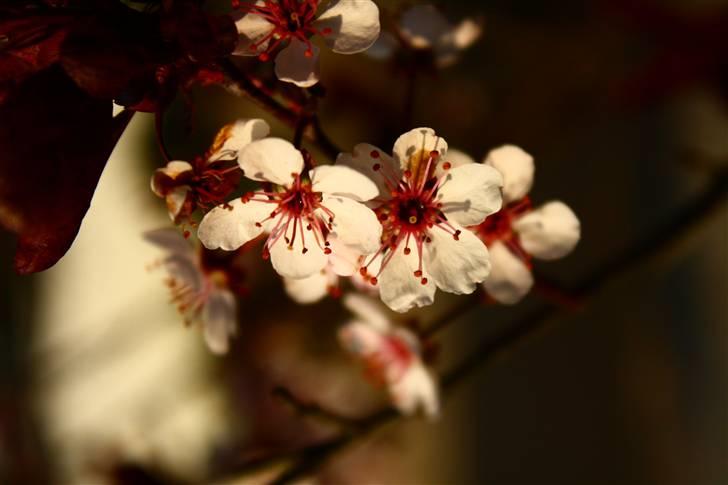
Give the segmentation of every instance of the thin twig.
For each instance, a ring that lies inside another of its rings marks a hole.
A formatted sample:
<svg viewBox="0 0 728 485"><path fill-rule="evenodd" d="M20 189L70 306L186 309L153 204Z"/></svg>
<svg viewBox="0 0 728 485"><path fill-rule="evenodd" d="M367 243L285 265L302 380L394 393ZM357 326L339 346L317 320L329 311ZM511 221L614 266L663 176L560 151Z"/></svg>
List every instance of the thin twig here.
<svg viewBox="0 0 728 485"><path fill-rule="evenodd" d="M304 108L292 103L292 107L288 107L271 96L258 86L228 58L220 62L220 66L231 82L224 86L229 91L239 96L245 95L282 122L294 129L299 127L303 117L305 125L301 130L301 134L314 143L327 157L334 160L341 151L326 134L315 114L306 114Z"/></svg>

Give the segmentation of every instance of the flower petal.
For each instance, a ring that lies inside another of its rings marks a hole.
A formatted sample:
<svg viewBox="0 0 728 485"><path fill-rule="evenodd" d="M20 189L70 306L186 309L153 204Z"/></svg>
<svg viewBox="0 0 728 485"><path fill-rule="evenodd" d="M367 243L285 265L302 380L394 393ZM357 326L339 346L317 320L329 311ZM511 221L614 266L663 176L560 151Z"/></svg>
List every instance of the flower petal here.
<svg viewBox="0 0 728 485"><path fill-rule="evenodd" d="M306 278L297 279L283 278L284 288L289 297L296 302L300 304L309 304L317 302L327 296L330 286L336 283L336 275L330 275L326 268Z"/></svg>
<svg viewBox="0 0 728 485"><path fill-rule="evenodd" d="M490 272L490 264L488 251L484 243L472 233L466 230L461 230L458 240L444 230L435 228L427 232L432 241L425 244L424 255L425 265L437 287L447 292L458 294L470 294L476 289L476 285L486 279ZM462 229L458 226L453 224L455 229Z"/></svg>
<svg viewBox="0 0 728 485"><path fill-rule="evenodd" d="M490 151L486 158L485 163L495 168L502 174L504 183L503 192L503 197L506 204L519 200L527 195L533 184L535 167L533 157L520 148L512 145L506 145Z"/></svg>
<svg viewBox="0 0 728 485"><path fill-rule="evenodd" d="M269 39L263 41L263 39L273 31L274 25L266 20L260 15L237 11L232 15L239 35L238 45L232 54L243 56L253 56L257 55L265 50L269 43ZM263 5L264 1L258 0L255 5Z"/></svg>
<svg viewBox="0 0 728 485"><path fill-rule="evenodd" d="M394 144L393 155L402 170L410 170L414 173L418 173L420 162L427 159L431 151L438 151L441 157L445 160L448 147L446 141L442 138L436 135L434 130L430 128L420 127L409 131L398 138Z"/></svg>
<svg viewBox="0 0 728 485"><path fill-rule="evenodd" d="M382 270L378 279L381 299L388 307L397 312L403 313L415 307L422 307L433 303L436 287L425 268L421 277L428 278L426 284L421 284L421 278L413 275L418 268L418 259L417 252L413 251L408 255L404 254L404 245L400 245Z"/></svg>
<svg viewBox="0 0 728 485"><path fill-rule="evenodd" d="M381 332L387 332L391 327L390 319L385 310L379 302L371 298L354 293L347 293L343 299L344 306L349 310L361 321Z"/></svg>
<svg viewBox="0 0 728 485"><path fill-rule="evenodd" d="M491 273L483 283L483 287L492 298L503 304L514 304L519 302L530 290L533 285L533 277L529 268L501 242L496 242L489 247L491 266Z"/></svg>
<svg viewBox="0 0 728 485"><path fill-rule="evenodd" d="M304 231L302 236L302 229L298 226L295 240L292 236L293 222L286 235L291 241L290 246L281 236L269 249L271 262L274 268L281 276L295 279L306 278L324 269L327 263L327 257L314 239L312 232ZM271 234L272 239L276 238L277 234ZM304 253L304 237L306 250Z"/></svg>
<svg viewBox="0 0 728 485"><path fill-rule="evenodd" d="M503 182L500 173L492 167L487 165L472 163L450 169L446 175L438 191L437 199L443 204L442 209L449 219L463 226L479 225L489 215L494 213L501 209L502 201L501 189Z"/></svg>
<svg viewBox="0 0 728 485"><path fill-rule="evenodd" d="M523 248L534 257L545 260L551 260L561 258L573 250L580 238L580 222L572 210L566 205L559 201L552 201L521 217L513 222L513 228L518 233L520 242Z"/></svg>
<svg viewBox="0 0 728 485"><path fill-rule="evenodd" d="M235 334L237 329L236 302L234 295L226 289L220 290L213 290L210 294L207 302L203 310L203 334L206 342L210 350L214 353L219 355L227 353L229 348L229 338Z"/></svg>
<svg viewBox="0 0 728 485"><path fill-rule="evenodd" d="M192 172L192 167L187 161L171 161L164 167L156 169L151 179L150 185L153 192L160 197L165 197L169 189L170 183L182 175Z"/></svg>
<svg viewBox="0 0 728 485"><path fill-rule="evenodd" d="M328 263L331 270L335 274L339 276L348 277L356 274L359 268L362 257L362 253L339 241L335 234L331 233L327 239L330 248L332 252L329 254Z"/></svg>
<svg viewBox="0 0 728 485"><path fill-rule="evenodd" d="M379 10L376 4L370 0L335 0L323 11L313 25L321 31L331 28L331 33L322 35L327 44L334 52L342 54L353 54L367 50L377 39L380 33Z"/></svg>
<svg viewBox="0 0 728 485"><path fill-rule="evenodd" d="M328 196L324 194L322 204L334 214L332 225L332 231L340 242L363 254L371 254L379 248L382 231L382 227L375 213L363 204L354 200L344 197ZM321 214L323 218L327 218L325 214Z"/></svg>
<svg viewBox="0 0 728 485"><path fill-rule="evenodd" d="M447 157L443 160L446 162L450 162L450 170L458 167L462 165L467 165L476 161L471 156L464 152L455 148L448 147L447 152ZM442 168L442 164L438 164L435 170L435 174L439 177L445 174L447 172Z"/></svg>
<svg viewBox="0 0 728 485"><path fill-rule="evenodd" d="M143 238L148 242L162 249L171 254L174 254L193 259L195 254L189 241L184 238L180 231L175 228L164 228L146 231L142 234Z"/></svg>
<svg viewBox="0 0 728 485"><path fill-rule="evenodd" d="M352 321L341 328L338 333L339 340L344 349L358 358L365 358L379 351L383 344L385 339L384 335L374 327L366 323L359 321Z"/></svg>
<svg viewBox="0 0 728 485"><path fill-rule="evenodd" d="M288 141L278 138L265 138L253 142L244 147L239 153L238 162L246 177L253 180L271 182L278 185L289 186L294 178L294 174L300 174L304 166L303 158L300 152Z"/></svg>
<svg viewBox="0 0 728 485"><path fill-rule="evenodd" d="M309 49L308 45L297 39L292 39L289 45L278 53L275 62L275 71L276 75L280 81L292 83L303 88L308 88L318 83L320 75L319 70L319 48L311 43L311 55L307 57L306 53Z"/></svg>
<svg viewBox="0 0 728 485"><path fill-rule="evenodd" d="M219 206L213 209L204 216L198 228L197 237L207 249L221 249L229 251L234 250L263 233L264 227L255 225L268 218L272 210L271 205L264 202L253 201L243 202L239 199L235 199L227 204Z"/></svg>
<svg viewBox="0 0 728 485"><path fill-rule="evenodd" d="M395 163L394 159L377 147L366 143L360 143L354 147L352 153L340 153L336 160L336 165L349 167L357 171L367 177L375 183L378 188L380 197L389 198L391 189L387 187L385 181L389 178L393 178L398 181L401 177L401 170L398 163ZM378 170L373 169L378 165Z"/></svg>
<svg viewBox="0 0 728 485"><path fill-rule="evenodd" d="M408 416L413 414L421 408L428 417L433 418L437 416L439 411L439 402L437 386L433 377L419 361L410 365L406 372L396 380L389 383L389 390L394 406L403 414Z"/></svg>
<svg viewBox="0 0 728 485"><path fill-rule="evenodd" d="M179 215L184 207L190 193L190 188L187 186L179 186L168 192L165 198L165 201L170 219L174 222L176 222Z"/></svg>
<svg viewBox="0 0 728 485"><path fill-rule="evenodd" d="M235 159L242 148L252 142L266 137L270 131L269 125L263 119L251 119L247 120L239 120L224 127L218 133L211 149L211 154L208 158L208 163L223 159Z"/></svg>
<svg viewBox="0 0 728 485"><path fill-rule="evenodd" d="M441 68L447 67L455 63L458 59L462 51L474 43L482 34L482 25L471 19L465 19L440 38L439 42L435 46L435 61L437 66Z"/></svg>
<svg viewBox="0 0 728 485"><path fill-rule="evenodd" d="M431 48L437 44L443 36L447 34L452 28L448 21L440 12L437 8L431 5L417 5L410 8L403 13L400 20L401 35L408 43L412 47L418 49L426 49Z"/></svg>
<svg viewBox="0 0 728 485"><path fill-rule="evenodd" d="M343 165L321 165L311 170L309 173L312 183L313 190L317 192L327 193L332 195L341 196L361 202L367 201L377 196L379 192L377 186L370 178L354 169Z"/></svg>

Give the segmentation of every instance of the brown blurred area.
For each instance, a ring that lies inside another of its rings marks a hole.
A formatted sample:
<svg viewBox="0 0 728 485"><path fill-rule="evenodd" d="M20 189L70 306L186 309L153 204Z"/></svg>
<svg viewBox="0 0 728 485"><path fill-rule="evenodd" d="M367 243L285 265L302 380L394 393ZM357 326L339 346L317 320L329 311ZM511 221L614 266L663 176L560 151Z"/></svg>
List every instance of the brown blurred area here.
<svg viewBox="0 0 728 485"><path fill-rule="evenodd" d="M722 1L460 2L440 2L453 22L467 15L483 15L486 35L450 69L417 75L411 126L405 124L405 76L392 65L362 56L322 55L322 81L327 93L321 107L321 122L332 139L345 151L364 141L389 149L398 135L415 126L432 126L449 144L479 159L499 144L516 143L536 158L537 175L532 197L536 204L559 198L573 208L582 222L582 239L574 253L561 261L537 264L538 272L563 285L573 284L668 221L708 185L712 171L728 165L728 3ZM444 408L439 421L399 420L327 462L313 483L332 484L667 484L728 484L728 210L724 209L693 237L689 246L664 264L622 274L538 339L518 347L443 396ZM108 477L119 463L135 463L143 472L115 476L120 483L198 483L206 474L174 469L175 455L147 449L172 443L185 448L187 433L145 447L145 453L125 454L123 440L103 432L104 419L86 426L103 438L87 438L60 426L65 435L49 432L49 419L63 419L61 412L49 411L44 385L63 388L62 377L89 384L85 400L90 408L110 388L153 376L149 386L125 386L157 404L139 406L155 424L200 393L215 394L216 424L184 428L197 437L202 429L224 429L198 445L202 467L218 472L248 456L289 449L332 436L336 429L297 415L271 393L280 385L304 399L349 416L367 415L383 402L337 347L335 329L347 316L336 300L302 308L292 306L269 268L250 254L251 294L243 303L240 331L230 356L223 359L206 356L197 332L186 330L169 315L152 322L152 313L166 305L165 295L105 293L93 302L117 313L92 312L107 328L129 328L126 343L108 335L88 343L96 352L63 350L64 367L37 349L50 323L48 296L74 278L81 293L85 276L101 285L115 278L128 287L138 284L100 266L87 265L83 271L19 277L11 274L12 240L4 233L0 239L0 346L0 483L81 483L62 456L76 444L99 477ZM192 130L182 99L171 110L164 128L176 158L190 158L205 149L218 127L236 117L260 116L270 121L275 135L290 137L292 132L249 103L217 89L193 91ZM119 237L136 238L133 210L149 210L143 218L165 224L162 204L147 193L147 176L159 162L149 119L137 117L137 133L128 163L134 173L124 187L134 204L117 203L98 220L120 219ZM488 338L544 300L534 293L516 307L484 306L457 321L442 335L436 368L443 373ZM173 354L168 334L179 333L197 357L186 360L183 353L156 375L142 364L132 373L97 379L72 373L104 368L106 360L128 369L142 345L159 345L149 355ZM164 376L171 371L199 376L178 395L171 383L163 406L153 392L167 384ZM90 302L77 292L75 299L57 296L68 308L52 325L71 326L63 315L83 315ZM426 323L458 301L457 297L438 293L436 305L413 316ZM89 242L70 257L76 262L106 247L93 245L95 226L88 224L79 237ZM156 325L164 328L164 338L134 337ZM379 2L385 16L395 12L400 2ZM106 415L108 422L122 419L122 405ZM176 427L149 427L146 436ZM161 277L152 274L143 283L154 286ZM73 404L63 412L84 412Z"/></svg>

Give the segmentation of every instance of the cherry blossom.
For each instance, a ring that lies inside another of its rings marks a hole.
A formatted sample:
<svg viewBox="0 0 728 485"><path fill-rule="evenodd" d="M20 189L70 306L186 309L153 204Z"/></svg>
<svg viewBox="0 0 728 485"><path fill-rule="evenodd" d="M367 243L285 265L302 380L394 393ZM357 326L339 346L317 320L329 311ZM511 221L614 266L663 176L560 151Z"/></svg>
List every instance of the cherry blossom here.
<svg viewBox="0 0 728 485"><path fill-rule="evenodd" d="M386 32L382 33L372 47L367 51L367 55L379 59L386 59L392 57L398 48L402 47L411 51L431 54L434 65L441 68L447 67L455 63L460 58L460 53L476 42L482 34L482 27L480 22L470 18L466 18L456 25L451 24L435 5L421 4L413 6L402 13L397 26L397 35Z"/></svg>
<svg viewBox="0 0 728 485"><path fill-rule="evenodd" d="M455 294L467 294L474 291L477 284L485 280L490 271L488 250L478 237L463 228L481 223L486 217L500 209L502 177L498 171L489 165L471 164L454 167L447 157L447 143L430 128L418 128L401 135L394 145L392 158L373 145L358 144L351 154L340 154L336 164L351 167L367 175L377 182L380 195L370 202L383 226L383 233L379 250L360 271L373 283L378 283L382 300L392 309L398 312L432 304L436 288Z"/></svg>
<svg viewBox="0 0 728 485"><path fill-rule="evenodd" d="M155 194L165 199L170 217L176 224L189 219L192 213L198 208L209 209L223 202L238 185L241 175L238 165L234 162L240 150L252 141L265 137L269 132L269 126L264 120L258 119L239 120L222 128L205 156L197 157L191 162L177 160L171 161L164 167L156 170L151 179L151 188Z"/></svg>
<svg viewBox="0 0 728 485"><path fill-rule="evenodd" d="M503 192L504 207L501 211L487 218L483 223L471 228L486 244L490 251L492 269L490 277L482 284L490 296L501 303L510 304L517 303L527 294L534 283L530 268L532 258L547 260L559 259L572 251L580 238L580 222L571 209L561 201L551 201L537 208L533 207L528 194L532 186L535 168L533 157L516 146L506 145L491 151L487 156L484 163L497 169L503 176L504 183ZM464 154L459 163L465 165L474 163Z"/></svg>
<svg viewBox="0 0 728 485"><path fill-rule="evenodd" d="M319 48L312 43L311 37L317 35L322 37L330 49L339 54L354 54L365 51L376 41L380 31L378 6L372 0L333 0L329 2L318 0L273 0L243 1L234 0L239 10L236 15L236 26L240 37L235 55L256 55L263 60L269 59L273 51L283 44L288 43L278 54L275 61L275 73L281 81L293 83L301 87L311 87L319 81Z"/></svg>
<svg viewBox="0 0 728 485"><path fill-rule="evenodd" d="M382 229L374 212L362 203L377 196L377 188L374 182L351 168L343 166L318 166L307 171L303 154L288 141L277 138L267 138L250 143L239 152L238 162L247 178L264 183L261 189L216 207L206 215L198 227L198 237L207 248L233 250L264 233L268 234L263 253L264 257L269 257L274 268L281 276L294 279L308 278L317 274L338 254L329 240L332 235L343 245L360 254L369 254L377 250Z"/></svg>
<svg viewBox="0 0 728 485"><path fill-rule="evenodd" d="M202 256L202 252L197 250L175 229L160 229L146 232L144 236L147 241L164 250L166 254L161 263L168 273L168 277L165 281L172 295L172 300L187 324L195 324L201 326L206 344L214 354L225 354L229 350L229 339L237 333L237 304L235 296L231 289L231 272L229 268L220 268L207 265Z"/></svg>
<svg viewBox="0 0 728 485"><path fill-rule="evenodd" d="M395 326L391 323L383 308L370 298L355 294L347 294L343 300L345 305L354 314L354 318L339 330L339 339L344 348L365 364L368 375L374 382L385 386L395 407L404 415L412 415L421 408L428 417L435 418L439 411L439 403L437 387L434 377L426 368L420 357L420 345L417 336L404 328Z"/></svg>

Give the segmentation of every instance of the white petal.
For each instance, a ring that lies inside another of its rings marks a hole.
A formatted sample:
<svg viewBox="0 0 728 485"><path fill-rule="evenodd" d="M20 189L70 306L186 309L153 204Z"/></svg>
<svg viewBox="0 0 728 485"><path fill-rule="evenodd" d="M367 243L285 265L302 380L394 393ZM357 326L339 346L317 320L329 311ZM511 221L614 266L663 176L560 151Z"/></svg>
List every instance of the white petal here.
<svg viewBox="0 0 728 485"><path fill-rule="evenodd" d="M340 242L363 254L369 254L375 252L380 246L380 240L382 232L382 227L375 213L363 204L347 198L324 195L322 204L329 210L334 213L332 231Z"/></svg>
<svg viewBox="0 0 728 485"><path fill-rule="evenodd" d="M352 321L341 328L338 333L338 337L341 344L348 352L359 358L364 358L379 351L384 342L384 335L374 327L366 323L358 321Z"/></svg>
<svg viewBox="0 0 728 485"><path fill-rule="evenodd" d="M176 187L165 196L165 201L170 219L175 222L177 218L183 208L190 192L190 189L187 185Z"/></svg>
<svg viewBox="0 0 728 485"><path fill-rule="evenodd" d="M151 179L151 190L158 196L163 198L166 194L164 180L168 178L174 180L181 175L192 171L192 167L188 162L182 161L171 161L164 167L156 169Z"/></svg>
<svg viewBox="0 0 728 485"><path fill-rule="evenodd" d="M275 71L276 75L280 81L292 83L303 88L308 88L318 83L320 75L319 70L319 48L312 44L311 47L312 56L306 56L305 54L309 47L304 43L296 39L292 39L289 45L279 52L275 61Z"/></svg>
<svg viewBox="0 0 728 485"><path fill-rule="evenodd" d="M221 249L229 251L235 250L261 234L265 228L256 225L270 216L274 206L265 202L251 201L243 203L240 199L235 199L226 205L222 205L213 209L204 216L198 228L198 238L207 249Z"/></svg>
<svg viewBox="0 0 728 485"><path fill-rule="evenodd" d="M292 300L300 304L309 304L317 302L327 296L329 288L336 283L336 275L329 275L327 269L323 269L306 278L297 279L283 278L284 286L286 292Z"/></svg>
<svg viewBox="0 0 728 485"><path fill-rule="evenodd" d="M519 200L528 194L533 184L535 167L533 157L520 148L512 145L506 145L490 151L486 158L485 163L497 169L503 176L504 185L503 192L503 197L506 204Z"/></svg>
<svg viewBox="0 0 728 485"><path fill-rule="evenodd" d="M257 44L259 42L273 31L274 25L265 20L262 16L254 14L247 14L243 12L234 12L233 17L239 36L238 45L233 53L234 55L249 56L257 55L266 49L269 43L269 39L263 42L255 48L252 48L253 44ZM265 3L260 0L255 5L261 5Z"/></svg>
<svg viewBox="0 0 728 485"><path fill-rule="evenodd" d="M469 19L465 19L457 26L453 28L440 38L439 42L435 46L435 51L436 65L441 68L447 67L455 63L458 59L462 51L474 43L482 35L482 27L479 23Z"/></svg>
<svg viewBox="0 0 728 485"><path fill-rule="evenodd" d="M277 273L284 277L296 279L309 277L322 270L327 265L327 257L316 242L311 231L305 231L302 239L300 224L297 229L295 239L292 239L293 229L293 222L287 232L287 237L293 241L290 247L282 237L269 248L271 262ZM271 234L271 238L275 238L277 234ZM304 253L304 237L306 250Z"/></svg>
<svg viewBox="0 0 728 485"><path fill-rule="evenodd" d="M211 151L213 152L208 158L208 162L211 162L222 159L236 159L239 151L250 143L263 138L269 134L270 128L268 124L262 119L250 119L248 120L238 120L231 124L225 126L217 135Z"/></svg>
<svg viewBox="0 0 728 485"><path fill-rule="evenodd" d="M444 139L436 135L434 129L423 127L411 130L399 137L394 144L393 153L395 159L400 166L402 170L410 170L414 172L419 170L418 165L422 160L427 158L432 151L438 151L443 159L446 159L446 155L448 146Z"/></svg>
<svg viewBox="0 0 728 485"><path fill-rule="evenodd" d="M370 0L334 0L321 14L314 24L319 30L330 28L332 33L323 36L328 46L335 52L343 54L353 54L367 50L377 39L380 33L379 10L376 4Z"/></svg>
<svg viewBox="0 0 728 485"><path fill-rule="evenodd" d="M185 239L178 229L171 228L165 228L147 231L142 234L143 238L148 242L162 249L171 254L174 254L193 259L195 255L195 253L189 241Z"/></svg>
<svg viewBox="0 0 728 485"><path fill-rule="evenodd" d="M518 233L520 242L523 248L534 257L545 260L551 260L561 258L573 250L580 238L580 222L572 210L566 205L558 200L546 204L514 221L513 228Z"/></svg>
<svg viewBox="0 0 728 485"><path fill-rule="evenodd" d="M387 332L391 327L390 319L382 305L378 301L368 297L354 293L347 293L343 299L344 306L352 312L358 319L374 328L380 332Z"/></svg>
<svg viewBox="0 0 728 485"><path fill-rule="evenodd" d="M413 414L421 408L430 419L436 417L439 411L439 402L437 386L433 377L421 363L417 362L412 364L404 374L397 380L389 384L389 390L394 405L400 412L408 416Z"/></svg>
<svg viewBox="0 0 728 485"><path fill-rule="evenodd" d="M376 184L368 177L354 169L343 165L322 165L313 169L309 172L312 183L313 191L326 193L332 195L341 196L361 202L369 200L376 197L379 192Z"/></svg>
<svg viewBox="0 0 728 485"><path fill-rule="evenodd" d="M239 153L238 162L246 177L253 180L271 182L278 185L289 186L294 178L294 174L300 174L304 166L303 158L300 152L288 141L278 138L265 138L253 142L244 147Z"/></svg>
<svg viewBox="0 0 728 485"><path fill-rule="evenodd" d="M388 199L391 191L387 186L385 182L388 178L398 181L401 177L402 173L398 163L395 163L394 159L377 147L366 143L362 143L356 145L351 153L340 153L336 160L336 165L346 166L352 168L370 179L377 185L379 192L379 196ZM373 169L378 165L378 170Z"/></svg>
<svg viewBox="0 0 728 485"><path fill-rule="evenodd" d="M463 226L479 225L487 216L500 210L502 203L501 189L503 182L500 173L495 169L487 165L473 163L459 166L449 170L438 192L437 198L443 205L442 209L449 219Z"/></svg>
<svg viewBox="0 0 728 485"><path fill-rule="evenodd" d="M201 290L203 286L204 276L199 267L197 259L176 253L164 259L163 265L168 273L176 282L188 287L197 292Z"/></svg>
<svg viewBox="0 0 728 485"><path fill-rule="evenodd" d="M448 147L446 156L436 167L435 174L438 178L444 175L454 168L464 165L475 163L475 160L466 153L459 150ZM450 167L447 171L442 167L445 162L450 163Z"/></svg>
<svg viewBox="0 0 728 485"><path fill-rule="evenodd" d="M381 60L390 59L396 52L400 45L398 39L390 33L385 31L386 32L381 32L378 38L370 48L366 50L365 54L372 59Z"/></svg>
<svg viewBox="0 0 728 485"><path fill-rule="evenodd" d="M226 354L229 348L229 338L235 334L237 329L236 310L236 301L234 296L229 290L213 290L208 297L209 299L204 307L203 322L203 332L206 343L212 352L216 354Z"/></svg>
<svg viewBox="0 0 728 485"><path fill-rule="evenodd" d="M412 250L409 255L404 255L404 246L402 243L383 269L378 279L381 299L388 307L397 312L403 313L415 307L422 307L433 303L436 287L432 279L424 268L422 277L427 278L427 284L421 284L421 277L414 276L414 272L418 269L418 258L416 250Z"/></svg>
<svg viewBox="0 0 728 485"><path fill-rule="evenodd" d="M333 273L339 276L348 277L358 273L358 271L362 257L362 253L339 241L335 234L331 233L327 239L331 252L328 258L328 263L330 268Z"/></svg>
<svg viewBox="0 0 728 485"><path fill-rule="evenodd" d="M401 34L413 48L422 49L430 48L439 42L441 38L451 30L451 26L447 20L438 9L431 5L417 5L403 12L400 21Z"/></svg>
<svg viewBox="0 0 728 485"><path fill-rule="evenodd" d="M469 231L462 229L458 240L445 231L438 228L434 228L428 232L432 242L425 243L424 257L426 266L433 280L441 290L457 294L469 294L475 290L477 284L485 280L490 272L490 264L488 251L484 243ZM456 229L460 229L457 225L453 224Z"/></svg>
<svg viewBox="0 0 728 485"><path fill-rule="evenodd" d="M483 287L492 298L503 304L514 304L520 301L530 290L533 284L533 277L529 268L501 242L496 242L489 247L491 266L491 273L483 283Z"/></svg>

